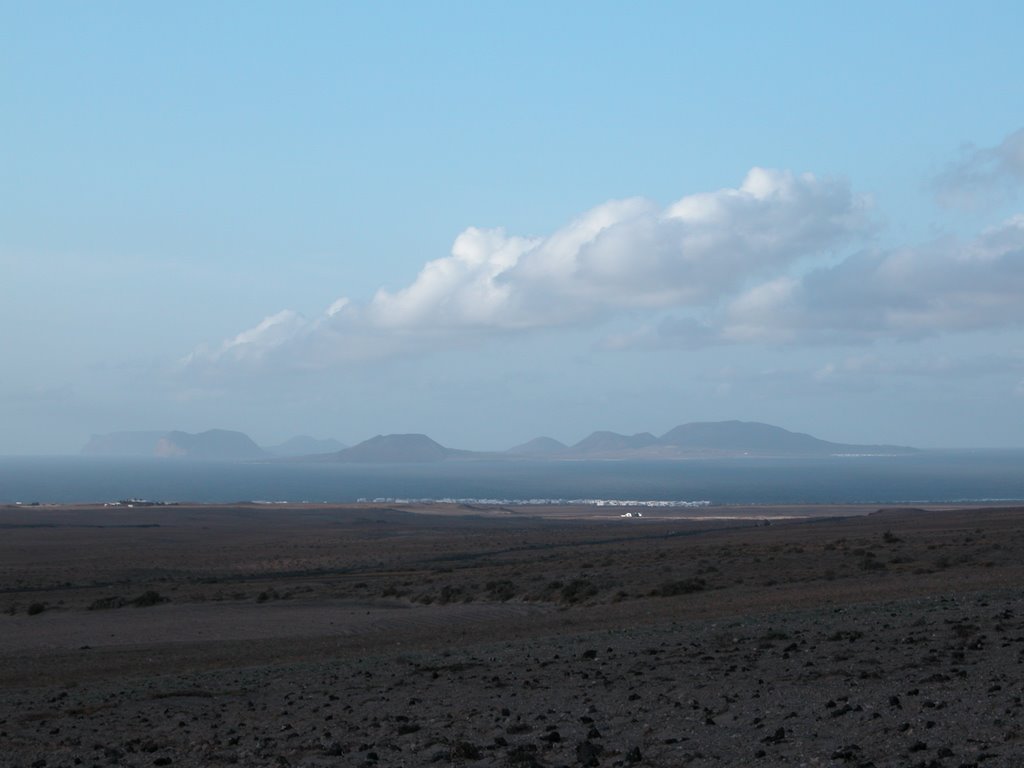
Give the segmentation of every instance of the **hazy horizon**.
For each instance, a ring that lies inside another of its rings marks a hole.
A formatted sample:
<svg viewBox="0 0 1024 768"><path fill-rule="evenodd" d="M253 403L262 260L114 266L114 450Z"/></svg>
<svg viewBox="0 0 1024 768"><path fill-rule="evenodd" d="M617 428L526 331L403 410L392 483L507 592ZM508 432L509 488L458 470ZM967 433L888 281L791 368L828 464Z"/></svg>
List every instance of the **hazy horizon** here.
<svg viewBox="0 0 1024 768"><path fill-rule="evenodd" d="M314 4L292 9L260 4L186 2L169 6L0 3L0 81L8 111L0 157L0 350L0 455L74 454L92 435L119 431L231 429L269 446L302 434L354 444L379 433L424 433L448 447L482 450L512 447L544 434L571 445L595 430L660 433L693 421L754 420L839 443L882 443L928 448L1019 448L1024 415L1024 119L1018 98L1024 67L1017 39L1024 11L1018 3L850 6L642 4Z"/></svg>
<svg viewBox="0 0 1024 768"><path fill-rule="evenodd" d="M340 440L332 435L321 435L295 434L276 442L258 440L244 430L226 430L216 426L187 435L195 435L213 431L226 431L237 432L248 437L261 448L272 449L293 439L308 438L319 441L334 440L349 448L381 436L422 435L435 439L431 435L424 433L405 432L368 434L352 440ZM503 452L538 439L553 439L570 448L597 433L613 431L598 427L588 432L568 439L546 434L540 434L514 444L502 445L487 445L471 447L441 443L445 448L460 449L481 452ZM1001 446L969 445L947 445L919 446L908 443L883 443L890 446L937 451L1010 450L1024 450L1024 444ZM35 454L41 456L68 456L80 454L91 440L120 434L135 435L153 435L168 434L181 430L167 429L152 430L127 430L92 434L77 450L64 453L55 452ZM659 438L682 424L675 424L668 428L652 430L635 430L617 434L629 436L646 433ZM802 433L826 442L843 443L827 436L813 433ZM31 454L0 453L0 456L26 456ZM870 441L859 445L884 445L879 441ZM781 425L767 425L774 427Z"/></svg>

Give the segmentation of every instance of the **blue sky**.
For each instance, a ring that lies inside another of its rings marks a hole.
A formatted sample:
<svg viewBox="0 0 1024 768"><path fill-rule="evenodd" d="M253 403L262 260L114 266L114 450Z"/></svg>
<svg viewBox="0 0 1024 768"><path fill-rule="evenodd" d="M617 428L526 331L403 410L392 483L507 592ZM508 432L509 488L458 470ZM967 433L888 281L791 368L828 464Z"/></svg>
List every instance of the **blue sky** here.
<svg viewBox="0 0 1024 768"><path fill-rule="evenodd" d="M94 433L126 429L239 429L268 444L301 432L354 442L380 432L422 431L451 446L502 448L543 433L573 443L595 428L662 433L682 421L734 418L765 421L831 439L937 446L1018 446L1024 418L1024 217L1024 62L1018 40L1024 17L1019 3L773 3L304 3L142 4L0 2L0 355L0 453L74 452Z"/></svg>

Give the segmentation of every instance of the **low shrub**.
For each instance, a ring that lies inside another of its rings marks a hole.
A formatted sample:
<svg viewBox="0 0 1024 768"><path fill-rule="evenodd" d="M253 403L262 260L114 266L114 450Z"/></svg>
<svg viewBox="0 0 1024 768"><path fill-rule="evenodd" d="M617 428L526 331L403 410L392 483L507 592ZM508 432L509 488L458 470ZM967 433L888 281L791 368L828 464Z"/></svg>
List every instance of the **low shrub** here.
<svg viewBox="0 0 1024 768"><path fill-rule="evenodd" d="M503 602L512 599L516 594L516 585L511 580L498 580L485 583L485 588L488 592L488 596L492 599L498 600Z"/></svg>
<svg viewBox="0 0 1024 768"><path fill-rule="evenodd" d="M130 602L136 607L151 607L165 602L169 602L168 598L163 597L157 592L153 590L148 590Z"/></svg>
<svg viewBox="0 0 1024 768"><path fill-rule="evenodd" d="M88 610L107 610L120 608L128 603L120 596L110 596L94 600L88 607Z"/></svg>
<svg viewBox="0 0 1024 768"><path fill-rule="evenodd" d="M561 599L565 602L572 603L576 603L596 595L598 590L594 584L588 580L584 579L575 579L561 588Z"/></svg>
<svg viewBox="0 0 1024 768"><path fill-rule="evenodd" d="M447 604L452 602L456 602L460 600L464 600L468 597L460 587L446 585L440 590L440 594L438 601L442 604Z"/></svg>
<svg viewBox="0 0 1024 768"><path fill-rule="evenodd" d="M694 593L702 591L707 587L706 580L697 577L663 583L651 593L656 596L668 597Z"/></svg>

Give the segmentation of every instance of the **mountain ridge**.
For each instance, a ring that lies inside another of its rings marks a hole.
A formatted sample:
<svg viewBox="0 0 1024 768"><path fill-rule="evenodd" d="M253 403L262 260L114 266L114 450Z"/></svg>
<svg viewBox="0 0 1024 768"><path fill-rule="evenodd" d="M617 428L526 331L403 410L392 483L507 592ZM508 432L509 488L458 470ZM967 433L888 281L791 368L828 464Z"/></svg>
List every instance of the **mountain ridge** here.
<svg viewBox="0 0 1024 768"><path fill-rule="evenodd" d="M353 446L327 455L323 459L349 463L430 463L449 459L473 453L444 447L426 435L418 433L378 435Z"/></svg>
<svg viewBox="0 0 1024 768"><path fill-rule="evenodd" d="M521 444L508 449L504 453L512 455L531 456L548 456L558 454L568 450L568 446L564 443L548 436L541 436Z"/></svg>
<svg viewBox="0 0 1024 768"><path fill-rule="evenodd" d="M682 448L692 448L747 451L780 451L796 453L851 453L861 451L884 453L896 451L907 452L915 450L904 446L877 444L867 444L863 445L838 443L820 439L805 433L793 432L780 427L759 422L747 422L735 420L713 422L691 422L677 426L667 432L659 439L661 443Z"/></svg>
<svg viewBox="0 0 1024 768"><path fill-rule="evenodd" d="M539 437L501 452L468 451L448 448L422 434L402 434L380 435L336 453L307 458L322 461L393 463L422 463L455 460L567 460L612 459L659 460L746 456L809 457L852 454L889 455L917 453L916 449L903 446L872 444L868 445L837 443L763 423L732 420L717 422L694 422L678 425L659 437L647 432L625 435L605 430L595 431L571 447L550 437Z"/></svg>
<svg viewBox="0 0 1024 768"><path fill-rule="evenodd" d="M213 429L198 433L188 433L176 430L167 433L156 442L156 456L209 460L240 460L260 458L266 456L266 452L242 432L219 429Z"/></svg>
<svg viewBox="0 0 1024 768"><path fill-rule="evenodd" d="M600 430L592 433L582 440L572 446L571 450L575 453L592 453L642 449L658 444L658 438L648 432L637 433L633 435L624 435L605 430Z"/></svg>
<svg viewBox="0 0 1024 768"><path fill-rule="evenodd" d="M341 443L302 436L270 448L260 447L242 432L216 429L194 434L179 431L161 432L126 432L93 435L81 453L104 456L144 456L206 460L257 460L362 463L425 463L474 460L673 460L722 457L805 457L847 455L904 455L918 452L914 448L893 445L837 443L762 422L729 421L680 423L660 436L647 432L626 435L606 430L597 430L571 446L544 435L503 451L471 451L446 447L422 433L377 435L350 447L334 448Z"/></svg>

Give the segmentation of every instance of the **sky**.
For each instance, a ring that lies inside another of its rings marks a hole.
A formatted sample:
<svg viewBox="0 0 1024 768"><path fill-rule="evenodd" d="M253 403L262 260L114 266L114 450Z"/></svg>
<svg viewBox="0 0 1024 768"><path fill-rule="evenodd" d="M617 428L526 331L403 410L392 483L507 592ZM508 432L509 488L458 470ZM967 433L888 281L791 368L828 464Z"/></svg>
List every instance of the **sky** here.
<svg viewBox="0 0 1024 768"><path fill-rule="evenodd" d="M683 422L732 419L762 421L831 440L939 447L1024 447L1024 105L1023 6L1018 2L797 3L591 2L24 3L0 1L0 454L75 454L92 434L124 430L240 429L265 446L303 433L354 443L380 433L422 432L451 447L499 450L544 434L572 444L596 429L660 434Z"/></svg>

